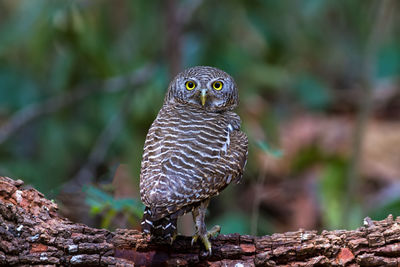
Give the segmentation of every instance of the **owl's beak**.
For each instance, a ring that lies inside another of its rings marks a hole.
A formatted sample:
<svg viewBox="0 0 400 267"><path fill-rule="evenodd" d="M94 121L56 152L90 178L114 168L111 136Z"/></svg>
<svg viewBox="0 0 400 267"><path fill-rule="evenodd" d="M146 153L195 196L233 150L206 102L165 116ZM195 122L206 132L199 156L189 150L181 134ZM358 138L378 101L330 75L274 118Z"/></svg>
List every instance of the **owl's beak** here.
<svg viewBox="0 0 400 267"><path fill-rule="evenodd" d="M206 101L207 93L207 89L201 89L201 93L200 98L202 106L204 106Z"/></svg>

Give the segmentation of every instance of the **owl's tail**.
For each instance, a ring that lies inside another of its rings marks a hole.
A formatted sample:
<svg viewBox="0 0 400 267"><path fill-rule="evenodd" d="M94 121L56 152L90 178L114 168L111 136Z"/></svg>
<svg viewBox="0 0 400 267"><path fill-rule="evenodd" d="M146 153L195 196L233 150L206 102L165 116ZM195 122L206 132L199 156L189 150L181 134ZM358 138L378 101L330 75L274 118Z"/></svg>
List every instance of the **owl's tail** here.
<svg viewBox="0 0 400 267"><path fill-rule="evenodd" d="M171 241L173 240L177 232L177 216L174 216L175 214L168 215L158 220L152 219L152 214L150 208L146 207L143 216L141 224L142 230L144 232L150 234L152 239Z"/></svg>

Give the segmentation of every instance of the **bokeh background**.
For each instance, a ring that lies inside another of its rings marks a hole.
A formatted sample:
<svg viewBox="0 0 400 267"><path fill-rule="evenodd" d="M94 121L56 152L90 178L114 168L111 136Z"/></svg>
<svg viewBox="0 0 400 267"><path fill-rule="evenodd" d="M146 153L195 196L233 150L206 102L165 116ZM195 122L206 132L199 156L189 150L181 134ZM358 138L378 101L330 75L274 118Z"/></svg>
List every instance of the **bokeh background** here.
<svg viewBox="0 0 400 267"><path fill-rule="evenodd" d="M172 77L184 68L195 65L211 65L225 70L236 79L240 92L241 104L237 111L242 118L244 130L249 137L249 160L242 183L228 188L211 202L207 220L209 228L216 223L222 225L222 231L258 235L304 228L312 229L357 228L365 216L380 220L389 214L400 215L400 4L395 0L367 1L363 0L341 1L313 0L287 1L204 0L126 1L121 0L105 1L0 0L0 175L21 179L58 203L61 212L71 220L105 228L127 227L138 228L143 207L138 194L140 163L145 136L161 105L168 84ZM191 233L190 217L181 221L182 232Z"/></svg>

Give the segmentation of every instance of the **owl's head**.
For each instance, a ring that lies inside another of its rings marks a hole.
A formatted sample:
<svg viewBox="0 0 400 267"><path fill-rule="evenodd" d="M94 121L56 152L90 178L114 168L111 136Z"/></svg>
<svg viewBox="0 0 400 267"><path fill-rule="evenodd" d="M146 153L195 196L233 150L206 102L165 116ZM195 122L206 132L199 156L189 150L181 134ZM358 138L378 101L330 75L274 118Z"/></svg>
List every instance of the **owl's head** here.
<svg viewBox="0 0 400 267"><path fill-rule="evenodd" d="M238 104L238 90L232 77L224 71L213 67L203 66L196 66L185 70L177 75L170 84L164 102L166 104L180 103L208 111L215 112L219 112L234 109Z"/></svg>

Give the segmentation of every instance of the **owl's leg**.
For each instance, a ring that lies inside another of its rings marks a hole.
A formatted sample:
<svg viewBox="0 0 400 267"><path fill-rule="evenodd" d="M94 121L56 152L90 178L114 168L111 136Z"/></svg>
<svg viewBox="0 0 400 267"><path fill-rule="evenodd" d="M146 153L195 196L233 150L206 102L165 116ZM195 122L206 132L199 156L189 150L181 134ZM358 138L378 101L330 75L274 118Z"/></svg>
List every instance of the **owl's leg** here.
<svg viewBox="0 0 400 267"><path fill-rule="evenodd" d="M206 249L210 254L211 256L211 243L209 240L209 238L219 233L221 229L219 225L214 226L210 231L207 231L207 229L204 221L205 217L206 210L209 203L209 199L200 204L200 206L192 211L193 219L195 223L196 228L196 232L192 238L192 245L196 242L199 237L202 241Z"/></svg>

